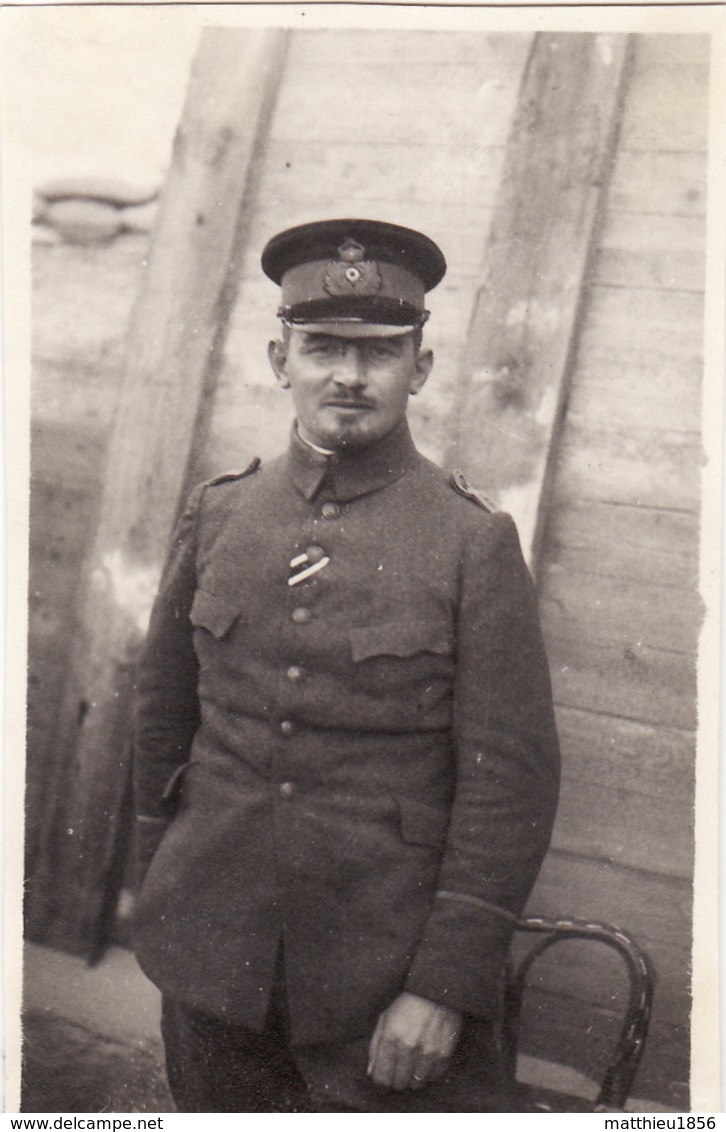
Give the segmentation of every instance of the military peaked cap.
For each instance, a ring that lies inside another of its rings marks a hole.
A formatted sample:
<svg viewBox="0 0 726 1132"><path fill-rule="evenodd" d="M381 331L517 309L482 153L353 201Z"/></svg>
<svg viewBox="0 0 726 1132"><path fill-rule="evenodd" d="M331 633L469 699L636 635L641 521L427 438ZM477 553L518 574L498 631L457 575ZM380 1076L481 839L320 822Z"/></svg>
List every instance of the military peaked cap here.
<svg viewBox="0 0 726 1132"><path fill-rule="evenodd" d="M423 233L389 223L359 219L339 219L306 224L279 233L268 242L262 254L262 266L265 274L283 289L278 314L285 324L298 329L339 334L348 336L403 334L423 325L429 315L424 306L424 294L439 283L446 271L446 261L439 247Z"/></svg>

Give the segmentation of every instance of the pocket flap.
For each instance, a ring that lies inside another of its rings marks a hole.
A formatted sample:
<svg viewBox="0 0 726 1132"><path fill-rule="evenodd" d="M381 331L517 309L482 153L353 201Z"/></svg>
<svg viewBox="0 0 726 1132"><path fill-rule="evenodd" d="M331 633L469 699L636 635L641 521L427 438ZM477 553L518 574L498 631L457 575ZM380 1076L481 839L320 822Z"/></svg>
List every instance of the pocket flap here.
<svg viewBox="0 0 726 1132"><path fill-rule="evenodd" d="M357 662L376 655L388 655L402 657L411 656L421 652L429 652L447 655L452 652L453 637L450 625L443 621L408 621L382 623L350 629L352 659Z"/></svg>
<svg viewBox="0 0 726 1132"><path fill-rule="evenodd" d="M190 613L190 618L193 625L208 630L215 638L220 639L225 635L239 615L239 609L229 602L215 594L204 590L196 590Z"/></svg>
<svg viewBox="0 0 726 1132"><path fill-rule="evenodd" d="M407 796L396 795L395 798L399 808L401 828L401 834L404 840L410 843L442 847L445 842L450 816L448 809L438 807Z"/></svg>

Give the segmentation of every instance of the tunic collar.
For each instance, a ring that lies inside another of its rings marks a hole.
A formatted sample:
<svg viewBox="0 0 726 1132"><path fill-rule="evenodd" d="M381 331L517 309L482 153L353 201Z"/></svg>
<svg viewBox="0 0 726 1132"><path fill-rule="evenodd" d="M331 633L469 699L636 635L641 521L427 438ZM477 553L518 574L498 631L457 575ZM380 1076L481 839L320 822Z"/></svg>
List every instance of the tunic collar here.
<svg viewBox="0 0 726 1132"><path fill-rule="evenodd" d="M379 441L359 450L337 452L330 456L324 456L300 440L294 425L287 455L287 472L298 490L308 500L312 500L320 489L325 478L325 494L330 493L331 498L344 502L384 487L398 479L415 464L418 454L411 437L408 422L404 419L393 431Z"/></svg>

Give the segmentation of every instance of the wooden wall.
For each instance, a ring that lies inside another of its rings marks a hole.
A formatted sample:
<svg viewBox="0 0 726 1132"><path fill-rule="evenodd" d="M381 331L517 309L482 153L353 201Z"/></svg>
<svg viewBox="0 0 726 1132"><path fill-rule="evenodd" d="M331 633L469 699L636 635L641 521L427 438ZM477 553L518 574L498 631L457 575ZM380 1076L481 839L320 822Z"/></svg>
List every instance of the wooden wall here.
<svg viewBox="0 0 726 1132"><path fill-rule="evenodd" d="M26 846L29 891L33 887L42 813L46 812L53 771L59 754L56 744L59 711L67 674L79 578L98 517L105 451L123 373L123 334L142 275L148 250L148 238L128 235L109 246L36 243L33 250L33 306L29 592L29 639Z"/></svg>
<svg viewBox="0 0 726 1132"><path fill-rule="evenodd" d="M693 813L696 646L701 612L697 591L706 131L708 41L697 36L657 36L638 39L605 216L582 321L568 408L561 437L544 554L539 579L544 626L552 668L564 757L564 785L553 847L531 907L553 911L566 905L577 915L607 918L631 930L651 953L658 975L653 1033L635 1091L687 1108ZM594 994L604 1010L609 992L574 945L571 964L547 975L548 987L576 1002ZM538 1008L550 1016L544 998Z"/></svg>
<svg viewBox="0 0 726 1132"><path fill-rule="evenodd" d="M576 367L560 441L539 582L564 750L564 788L554 845L531 903L532 910L612 920L633 931L651 950L659 973L654 1032L635 1092L682 1108L687 1106L690 917L695 645L699 614L696 587L707 43L700 37L652 36L637 40L622 129L577 342ZM532 38L526 35L297 31L291 38L269 135L252 168L253 201L237 296L217 386L206 404L203 446L189 475L192 479L267 456L286 442L291 406L269 377L263 346L275 332L276 289L259 277L259 253L269 234L289 224L334 215L369 215L423 228L442 244L452 268L431 298L432 319L426 334L437 355L434 378L414 404L413 427L422 450L439 460L452 444L462 358L512 118ZM36 249L34 418L28 800L31 837L49 779L77 578L97 515L104 449L120 384L123 330L148 251L144 237L126 237L107 247L42 246ZM583 1052L584 1005L590 1004L609 1033L617 969L606 955L593 957L573 946L570 953L546 966L529 1008L525 1045L530 1051L592 1069ZM345 82L354 56L356 83Z"/></svg>

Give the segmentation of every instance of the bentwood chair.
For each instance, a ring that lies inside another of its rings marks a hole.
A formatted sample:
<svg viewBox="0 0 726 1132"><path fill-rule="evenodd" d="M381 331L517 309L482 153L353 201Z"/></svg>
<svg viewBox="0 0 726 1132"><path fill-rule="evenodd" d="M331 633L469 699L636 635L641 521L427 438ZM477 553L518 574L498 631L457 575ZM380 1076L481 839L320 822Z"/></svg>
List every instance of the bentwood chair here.
<svg viewBox="0 0 726 1132"><path fill-rule="evenodd" d="M623 1111L645 1046L653 998L654 976L651 962L646 954L630 935L618 928L602 923L528 916L518 922L517 932L538 937L522 958L510 962L505 980L504 1001L504 1045L516 1112ZM523 1001L534 962L555 945L569 940L578 940L603 944L615 950L624 962L629 980L629 993L616 1046L602 1075L597 1096L594 1101L568 1093L521 1083L516 1080L516 1066Z"/></svg>

